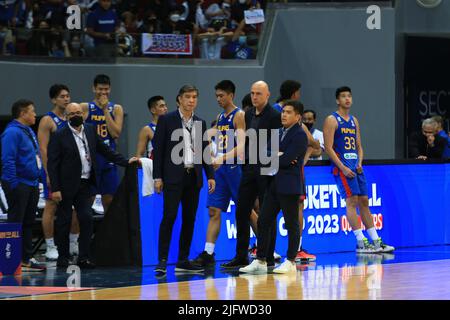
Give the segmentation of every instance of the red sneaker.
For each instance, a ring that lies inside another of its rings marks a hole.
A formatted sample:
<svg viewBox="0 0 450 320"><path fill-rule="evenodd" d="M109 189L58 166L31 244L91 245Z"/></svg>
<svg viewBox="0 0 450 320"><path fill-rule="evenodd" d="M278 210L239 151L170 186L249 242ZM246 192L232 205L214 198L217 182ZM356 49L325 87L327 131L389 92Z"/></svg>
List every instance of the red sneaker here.
<svg viewBox="0 0 450 320"><path fill-rule="evenodd" d="M307 252L306 250L302 249L297 253L295 261L297 262L302 261L314 261L316 260L316 256Z"/></svg>

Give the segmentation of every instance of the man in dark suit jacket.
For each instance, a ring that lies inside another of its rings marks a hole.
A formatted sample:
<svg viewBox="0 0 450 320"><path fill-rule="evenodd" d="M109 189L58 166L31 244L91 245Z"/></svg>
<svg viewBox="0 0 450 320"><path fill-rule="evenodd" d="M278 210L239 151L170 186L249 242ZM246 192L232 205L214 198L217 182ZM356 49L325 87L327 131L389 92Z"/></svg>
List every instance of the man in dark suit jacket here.
<svg viewBox="0 0 450 320"><path fill-rule="evenodd" d="M59 253L57 267L67 267L69 263L69 237L72 215L72 206L75 206L80 226L79 249L78 265L82 268L93 268L94 264L89 259L89 248L93 230L91 203L91 187L97 184L96 178L97 174L96 153L101 154L110 161L121 166L126 166L130 162L138 161L136 157L128 161L121 155L112 150L100 139L91 125L83 124L82 109L79 104L71 103L66 108L66 113L69 124L51 136L48 148L48 170L53 199L59 203L60 209L57 215L55 226L56 232L55 238Z"/></svg>
<svg viewBox="0 0 450 320"><path fill-rule="evenodd" d="M265 154L270 157L271 131L281 129L281 118L280 113L269 104L269 100L270 94L268 85L263 81L258 81L251 86L251 95L252 103L254 107L245 112L246 131L251 138L250 129L256 133L256 140L251 140L247 138L245 144L245 162L242 166L242 176L239 188L238 197L235 216L236 216L237 234L236 253L235 257L230 261L221 265L222 268L232 269L243 266L248 265L248 249L250 237L250 215L256 200L258 198L260 208L263 204L264 197L269 181L266 171L269 164L265 164L260 155ZM274 251L275 247L276 223L274 222L272 231L274 240L269 247ZM273 256L269 262L272 267L275 264ZM267 137L267 141L260 141L263 137ZM267 136L263 135L265 129Z"/></svg>
<svg viewBox="0 0 450 320"><path fill-rule="evenodd" d="M300 228L298 215L301 196L306 195L304 182L302 165L308 144L306 134L299 124L303 110L303 106L299 101L290 100L284 106L281 117L283 126L280 130L279 163L278 171L272 179L266 192L264 202L258 220L258 237L257 258L251 264L246 267L238 269L240 272L251 273L261 271L267 271L267 265L266 261L273 253L269 247L272 240L270 230L272 225L275 220L280 209L282 209L288 235L288 243L287 258L285 262L273 270L274 273L279 273L296 272L296 267L295 260L300 238Z"/></svg>
<svg viewBox="0 0 450 320"><path fill-rule="evenodd" d="M192 264L188 259L193 234L195 219L199 197L199 192L203 185L202 168L205 172L208 180L209 193L215 190L214 172L211 165L208 141L203 141L207 127L205 121L193 114L197 105L198 95L198 88L187 84L181 88L177 97L179 108L163 116L159 119L156 132L153 141L154 148L153 171L153 177L155 181L155 192L160 193L164 187L163 218L161 222L159 233L158 254L159 264L155 270L156 273L165 274L173 226L177 216L179 203L182 202L182 228L179 243L179 249L178 262L174 271L193 272L202 272L202 268Z"/></svg>

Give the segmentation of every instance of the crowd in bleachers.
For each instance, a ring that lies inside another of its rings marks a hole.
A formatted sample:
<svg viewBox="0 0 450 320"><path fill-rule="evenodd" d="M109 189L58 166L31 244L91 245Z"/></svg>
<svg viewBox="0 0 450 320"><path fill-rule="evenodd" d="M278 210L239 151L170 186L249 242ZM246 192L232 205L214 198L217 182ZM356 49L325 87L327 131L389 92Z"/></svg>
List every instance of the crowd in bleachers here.
<svg viewBox="0 0 450 320"><path fill-rule="evenodd" d="M122 0L1 0L0 5L0 55L18 55L59 57L142 56L142 34L182 34L191 35L194 46L191 54L185 56L192 58L215 59L255 59L257 46L263 23L255 24L245 24L244 10L265 8L265 1L257 0ZM66 23L68 17L67 6L78 5L81 10L81 30L68 30ZM165 55L155 55L160 57Z"/></svg>

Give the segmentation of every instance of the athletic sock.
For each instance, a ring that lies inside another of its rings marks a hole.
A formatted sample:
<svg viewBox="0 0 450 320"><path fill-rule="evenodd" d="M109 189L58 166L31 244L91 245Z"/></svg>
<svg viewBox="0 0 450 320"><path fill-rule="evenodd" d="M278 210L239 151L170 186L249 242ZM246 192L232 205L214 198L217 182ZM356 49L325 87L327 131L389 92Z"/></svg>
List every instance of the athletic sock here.
<svg viewBox="0 0 450 320"><path fill-rule="evenodd" d="M78 240L79 234L73 234L71 232L69 236L70 242L74 243L72 242L77 242Z"/></svg>
<svg viewBox="0 0 450 320"><path fill-rule="evenodd" d="M373 228L367 229L367 232L369 236L372 240L373 241L375 241L379 239L379 237L375 228L376 227L371 227Z"/></svg>
<svg viewBox="0 0 450 320"><path fill-rule="evenodd" d="M303 250L302 249L302 235L300 238L298 250L299 251Z"/></svg>
<svg viewBox="0 0 450 320"><path fill-rule="evenodd" d="M47 248L49 247L53 247L55 246L54 239L52 238L47 238L49 239L45 239L46 244Z"/></svg>
<svg viewBox="0 0 450 320"><path fill-rule="evenodd" d="M364 239L364 235L363 234L362 229L356 229L358 230L354 230L353 232L357 240L358 241L362 241Z"/></svg>
<svg viewBox="0 0 450 320"><path fill-rule="evenodd" d="M210 255L212 255L214 253L215 245L216 244L212 243L206 242L205 247L205 251Z"/></svg>

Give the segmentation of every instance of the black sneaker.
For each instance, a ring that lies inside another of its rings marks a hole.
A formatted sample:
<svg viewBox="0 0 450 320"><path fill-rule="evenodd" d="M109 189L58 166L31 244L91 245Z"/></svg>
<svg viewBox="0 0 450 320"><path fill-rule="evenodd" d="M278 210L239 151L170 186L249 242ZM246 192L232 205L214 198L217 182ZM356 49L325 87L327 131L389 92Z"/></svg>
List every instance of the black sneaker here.
<svg viewBox="0 0 450 320"><path fill-rule="evenodd" d="M166 273L167 265L167 260L163 260L165 259L161 260L157 266L154 271L156 272L154 273L158 273L162 274L161 273L165 274Z"/></svg>
<svg viewBox="0 0 450 320"><path fill-rule="evenodd" d="M239 258L235 257L230 261L226 263L221 264L221 268L227 269L231 269L243 267L249 265L249 260L246 258Z"/></svg>
<svg viewBox="0 0 450 320"><path fill-rule="evenodd" d="M189 261L185 260L187 261L182 261L177 263L175 268L175 272L179 272L196 273L203 272L204 270L204 268L193 264Z"/></svg>
<svg viewBox="0 0 450 320"><path fill-rule="evenodd" d="M211 254L213 255L206 253L208 252L204 251L198 255L196 259L191 262L196 266L205 267L211 266L215 264L215 253Z"/></svg>
<svg viewBox="0 0 450 320"><path fill-rule="evenodd" d="M268 267L274 267L275 265L275 260L266 260L267 266Z"/></svg>

